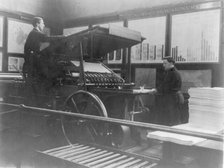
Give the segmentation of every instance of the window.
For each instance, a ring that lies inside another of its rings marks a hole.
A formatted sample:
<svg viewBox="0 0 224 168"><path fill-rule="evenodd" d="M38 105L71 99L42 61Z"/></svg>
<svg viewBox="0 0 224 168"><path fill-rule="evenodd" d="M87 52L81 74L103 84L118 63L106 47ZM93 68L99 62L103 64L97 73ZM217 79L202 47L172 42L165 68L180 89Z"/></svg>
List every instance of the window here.
<svg viewBox="0 0 224 168"><path fill-rule="evenodd" d="M218 62L219 60L220 26L220 9L215 10L205 11L182 14L174 15L172 17L172 22L171 53L172 57L178 62Z"/></svg>
<svg viewBox="0 0 224 168"><path fill-rule="evenodd" d="M0 17L0 47L4 46L3 45L3 17Z"/></svg>
<svg viewBox="0 0 224 168"><path fill-rule="evenodd" d="M2 71L2 52L0 52L0 71Z"/></svg>
<svg viewBox="0 0 224 168"><path fill-rule="evenodd" d="M33 28L33 26L31 24L23 22L19 20L13 19L8 19L8 53L19 53L23 54L24 52L24 45L26 40L29 33Z"/></svg>
<svg viewBox="0 0 224 168"><path fill-rule="evenodd" d="M140 31L142 35L142 36L146 38L142 43L132 47L131 50L131 59L132 63L152 63L161 62L162 58L164 57L165 51L165 40L166 22L166 18L165 16L163 17L149 18L137 20L133 20L129 21L128 25L130 25L128 27L133 30Z"/></svg>
<svg viewBox="0 0 224 168"><path fill-rule="evenodd" d="M13 57L9 56L8 59L8 71L10 72L14 71L15 72L21 72L22 70L23 65L24 61L24 59L19 57Z"/></svg>

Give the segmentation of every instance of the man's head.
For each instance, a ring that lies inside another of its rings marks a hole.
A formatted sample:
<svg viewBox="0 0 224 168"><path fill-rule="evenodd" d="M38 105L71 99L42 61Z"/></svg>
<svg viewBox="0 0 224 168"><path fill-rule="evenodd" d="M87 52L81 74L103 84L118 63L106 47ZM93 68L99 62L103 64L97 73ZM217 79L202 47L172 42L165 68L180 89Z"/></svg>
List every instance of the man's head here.
<svg viewBox="0 0 224 168"><path fill-rule="evenodd" d="M164 57L163 60L163 66L165 70L168 70L174 67L175 61L171 56L166 56L168 57Z"/></svg>
<svg viewBox="0 0 224 168"><path fill-rule="evenodd" d="M34 17L33 20L32 24L34 24L32 25L40 31L43 31L45 26L43 19L44 18L38 17Z"/></svg>

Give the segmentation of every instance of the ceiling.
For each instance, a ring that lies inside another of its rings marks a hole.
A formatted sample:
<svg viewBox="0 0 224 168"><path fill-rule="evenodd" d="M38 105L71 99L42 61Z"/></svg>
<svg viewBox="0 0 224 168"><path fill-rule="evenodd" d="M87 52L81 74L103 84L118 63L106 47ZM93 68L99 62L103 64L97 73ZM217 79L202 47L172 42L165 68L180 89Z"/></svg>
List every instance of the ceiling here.
<svg viewBox="0 0 224 168"><path fill-rule="evenodd" d="M163 7L175 5L182 5L194 3L208 2L212 0L6 0L0 0L0 11L9 11L17 13L21 13L20 12L28 14L42 16L47 19L54 22L63 24L67 22L79 20L87 18L91 20L91 18L95 18L105 16L114 16L118 15L123 12L138 9L149 9L162 6ZM218 0L213 0L216 1Z"/></svg>

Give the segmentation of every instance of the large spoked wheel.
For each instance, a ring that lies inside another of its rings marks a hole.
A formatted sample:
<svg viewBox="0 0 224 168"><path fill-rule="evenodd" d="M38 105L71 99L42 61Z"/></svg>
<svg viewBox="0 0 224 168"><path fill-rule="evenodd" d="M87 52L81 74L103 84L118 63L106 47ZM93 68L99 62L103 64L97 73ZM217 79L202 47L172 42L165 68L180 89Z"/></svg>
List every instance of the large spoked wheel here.
<svg viewBox="0 0 224 168"><path fill-rule="evenodd" d="M62 129L66 139L70 144L74 143L76 141L83 141L97 143L101 143L105 144L108 143L109 139L108 134L108 128L107 124L100 121L91 120L83 119L67 116L63 116L61 122L62 120ZM65 101L65 111L67 111L73 113L77 113L91 115L99 116L108 117L106 109L104 105L100 99L96 95L86 91L80 90L69 96Z"/></svg>

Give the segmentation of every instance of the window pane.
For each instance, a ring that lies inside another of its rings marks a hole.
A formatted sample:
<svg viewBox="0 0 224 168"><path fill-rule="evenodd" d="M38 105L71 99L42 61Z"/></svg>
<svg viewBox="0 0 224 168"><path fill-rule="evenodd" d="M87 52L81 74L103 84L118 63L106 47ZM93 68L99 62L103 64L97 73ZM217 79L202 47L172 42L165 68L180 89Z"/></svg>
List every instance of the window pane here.
<svg viewBox="0 0 224 168"><path fill-rule="evenodd" d="M166 21L166 17L158 17L154 18L151 18L136 20L129 21L128 26L131 29L141 32L142 36L146 38L142 43L132 47L131 52L131 59L133 63L138 63L161 62L162 57L164 57L165 49L165 41Z"/></svg>
<svg viewBox="0 0 224 168"><path fill-rule="evenodd" d="M190 13L175 15L172 16L172 35L171 48L172 46L171 53L173 57L174 57L176 61L185 62L218 62L219 58L219 47L220 25L220 9L216 10L206 11Z"/></svg>

